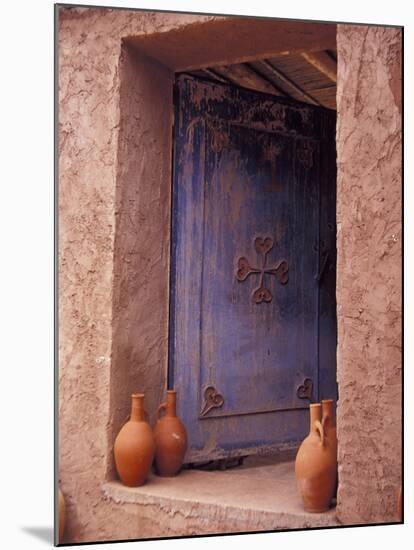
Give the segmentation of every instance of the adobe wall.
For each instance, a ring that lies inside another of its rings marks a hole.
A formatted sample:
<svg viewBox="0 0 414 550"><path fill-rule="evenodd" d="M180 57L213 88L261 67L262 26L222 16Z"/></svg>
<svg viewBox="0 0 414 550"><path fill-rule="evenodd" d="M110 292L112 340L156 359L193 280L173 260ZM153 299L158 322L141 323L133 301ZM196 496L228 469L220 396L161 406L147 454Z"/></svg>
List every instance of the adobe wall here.
<svg viewBox="0 0 414 550"><path fill-rule="evenodd" d="M67 505L66 542L147 536L151 533L151 522L131 514L127 507L111 503L104 498L100 485L111 475L113 430L124 421L128 406L127 394L156 386L153 401L146 404L151 411L162 392L165 378L168 300L169 216L169 184L165 186L165 166L159 157L160 148L170 145L170 123L168 117L171 101L159 87L169 75L168 69L142 59L136 62L146 64L147 82L134 78L134 63L122 41L124 37L166 32L172 29L217 19L209 17L98 9L60 9L59 35L59 229L59 476ZM138 106L150 93L154 98L154 112L143 112ZM130 331L131 323L139 323L140 339ZM136 126L137 134L131 139L131 125ZM137 371L145 363L148 374ZM130 96L122 87L122 83L130 88ZM132 150L136 160L128 159Z"/></svg>
<svg viewBox="0 0 414 550"><path fill-rule="evenodd" d="M112 358L110 415L111 441L115 438L130 411L132 392L145 392L145 405L150 417L150 422L155 421L154 414L159 404L165 400L167 366L169 283L172 139L173 111L172 93L174 73L158 63L136 53L131 47L124 45L119 66L121 83L120 94L120 126L117 165L118 163L115 215L116 227L114 248ZM110 476L113 465L109 464Z"/></svg>
<svg viewBox="0 0 414 550"><path fill-rule="evenodd" d="M338 24L337 155L338 170L337 193L337 298L338 331L337 372L339 395L337 416L339 447L338 455L339 465L338 518L344 523L390 522L396 520L396 493L401 481L401 394L402 390L401 367L401 191L401 43L402 37L399 29Z"/></svg>
<svg viewBox="0 0 414 550"><path fill-rule="evenodd" d="M219 20L214 17L82 8L60 9L59 40L59 246L59 473L67 505L66 543L157 535L161 518L167 532L174 533L174 520L156 512L152 518L133 507L106 499L101 484L113 475L112 438L128 412L128 393L143 389L151 397L146 406L152 414L164 389L167 347L170 176L168 156L159 153L170 145L171 98L165 84L172 78L169 68L134 52L129 37L149 36ZM395 31L369 30L363 48L362 27L341 26L338 36L339 59L338 84L339 101L338 276L339 351L338 355L340 463L339 513L342 521L374 521L394 511L394 489L400 478L400 337L400 233L399 114L395 104L398 88L388 75L399 66L394 62L398 43ZM372 87L375 65L379 65L380 85ZM386 408L392 414L384 420L377 412ZM140 108L153 98L154 111ZM355 419L360 418L360 436L354 432ZM140 339L131 327L139 327ZM359 64L360 55L369 62Z"/></svg>

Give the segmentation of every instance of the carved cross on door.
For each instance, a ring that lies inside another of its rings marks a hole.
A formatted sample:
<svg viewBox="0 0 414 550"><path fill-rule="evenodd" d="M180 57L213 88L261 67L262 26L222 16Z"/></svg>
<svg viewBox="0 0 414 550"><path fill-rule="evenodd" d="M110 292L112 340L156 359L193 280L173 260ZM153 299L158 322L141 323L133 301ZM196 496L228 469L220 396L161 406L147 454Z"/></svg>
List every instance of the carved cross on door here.
<svg viewBox="0 0 414 550"><path fill-rule="evenodd" d="M273 247L273 239L269 237L264 238L257 237L254 242L255 249L262 257L262 267L252 267L246 257L242 257L238 259L236 276L237 280L241 282L245 281L250 274L255 273L260 274L260 279L259 286L254 292L252 297L254 302L258 304L262 302L271 302L273 297L273 296L270 290L264 286L264 278L265 274L269 274L277 276L281 284L286 284L288 281L288 263L286 260L282 260L274 267L266 267L266 259L267 255Z"/></svg>

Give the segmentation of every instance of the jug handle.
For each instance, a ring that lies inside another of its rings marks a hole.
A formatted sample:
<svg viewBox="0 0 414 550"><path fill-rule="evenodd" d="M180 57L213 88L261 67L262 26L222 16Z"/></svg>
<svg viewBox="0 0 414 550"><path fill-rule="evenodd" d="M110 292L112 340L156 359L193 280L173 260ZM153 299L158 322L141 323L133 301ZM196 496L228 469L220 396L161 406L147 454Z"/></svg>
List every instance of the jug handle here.
<svg viewBox="0 0 414 550"><path fill-rule="evenodd" d="M156 415L158 420L159 418L160 420L160 414L163 409L166 409L167 405L167 403L165 402L163 403L161 403L157 409Z"/></svg>
<svg viewBox="0 0 414 550"><path fill-rule="evenodd" d="M318 420L316 420L314 424L315 427L318 433L319 433L321 445L324 446L325 440L325 436L324 429L322 423Z"/></svg>

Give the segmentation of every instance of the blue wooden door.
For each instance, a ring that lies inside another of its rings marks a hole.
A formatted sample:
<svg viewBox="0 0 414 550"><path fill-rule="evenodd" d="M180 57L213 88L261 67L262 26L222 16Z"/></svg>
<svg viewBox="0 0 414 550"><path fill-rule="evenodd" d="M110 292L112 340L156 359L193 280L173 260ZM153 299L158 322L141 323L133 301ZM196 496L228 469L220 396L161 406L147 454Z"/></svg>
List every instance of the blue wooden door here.
<svg viewBox="0 0 414 550"><path fill-rule="evenodd" d="M335 370L335 171L334 112L280 99L239 88L182 76L177 79L174 159L169 384L178 391L178 411L189 431L189 447L186 462L263 452L288 446L303 439L308 428L307 409L309 402L325 397L336 397ZM321 302L321 287L325 281L329 287ZM321 313L324 341L320 339Z"/></svg>

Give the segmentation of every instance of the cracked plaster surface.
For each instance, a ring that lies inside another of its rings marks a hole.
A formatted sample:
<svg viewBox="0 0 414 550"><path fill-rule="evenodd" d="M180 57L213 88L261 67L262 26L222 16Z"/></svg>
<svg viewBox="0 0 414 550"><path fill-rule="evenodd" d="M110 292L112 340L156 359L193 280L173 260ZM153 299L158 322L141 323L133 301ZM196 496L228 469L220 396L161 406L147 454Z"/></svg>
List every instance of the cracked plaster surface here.
<svg viewBox="0 0 414 550"><path fill-rule="evenodd" d="M401 195L402 191L401 178L402 153L401 146L401 29L348 25L338 25L337 155L338 169L337 192L337 249L338 253L337 280L338 327L337 374L339 389L338 415L339 471L338 514L341 521L347 523L391 522L396 520L396 494L401 481L401 391L401 337L402 276L401 269Z"/></svg>

